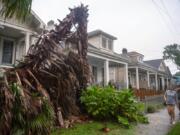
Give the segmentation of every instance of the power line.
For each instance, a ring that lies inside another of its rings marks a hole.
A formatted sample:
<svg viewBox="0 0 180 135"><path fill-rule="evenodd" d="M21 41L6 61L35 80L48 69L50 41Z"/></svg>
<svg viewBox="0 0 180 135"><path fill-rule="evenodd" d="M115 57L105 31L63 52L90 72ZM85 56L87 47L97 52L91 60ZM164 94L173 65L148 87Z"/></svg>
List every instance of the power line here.
<svg viewBox="0 0 180 135"><path fill-rule="evenodd" d="M173 20L170 14L169 13L169 12L164 2L164 0L160 0L161 3L164 9L164 12L168 17L173 27L176 32L177 33L179 32L177 31Z"/></svg>
<svg viewBox="0 0 180 135"><path fill-rule="evenodd" d="M160 6L153 0L152 1L152 2L155 6L163 21L167 27L170 32L171 34L172 32L172 36L175 41L174 35L175 36L173 31L172 30L169 26L169 25L166 20L166 19L162 13L162 10Z"/></svg>

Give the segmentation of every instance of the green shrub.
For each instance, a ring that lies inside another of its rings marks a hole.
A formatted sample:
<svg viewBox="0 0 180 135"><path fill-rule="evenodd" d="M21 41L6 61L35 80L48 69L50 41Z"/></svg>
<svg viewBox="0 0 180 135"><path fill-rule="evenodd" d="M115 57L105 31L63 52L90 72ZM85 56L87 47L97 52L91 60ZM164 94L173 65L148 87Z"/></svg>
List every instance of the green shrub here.
<svg viewBox="0 0 180 135"><path fill-rule="evenodd" d="M147 108L147 113L154 113L156 111L156 107L151 105L150 104Z"/></svg>
<svg viewBox="0 0 180 135"><path fill-rule="evenodd" d="M165 106L161 103L149 103L151 104L147 104L146 111L148 113L153 113L159 110L160 109L161 109Z"/></svg>
<svg viewBox="0 0 180 135"><path fill-rule="evenodd" d="M111 87L103 87L93 86L88 88L87 89L87 90L83 92L81 97L81 101L85 106L88 113L95 118L98 119L104 120L113 119L117 121L123 125L123 126L128 127L130 126L130 122L141 122L146 123L148 122L147 118L143 115L144 105L141 103L137 102L131 90L124 90L118 91Z"/></svg>

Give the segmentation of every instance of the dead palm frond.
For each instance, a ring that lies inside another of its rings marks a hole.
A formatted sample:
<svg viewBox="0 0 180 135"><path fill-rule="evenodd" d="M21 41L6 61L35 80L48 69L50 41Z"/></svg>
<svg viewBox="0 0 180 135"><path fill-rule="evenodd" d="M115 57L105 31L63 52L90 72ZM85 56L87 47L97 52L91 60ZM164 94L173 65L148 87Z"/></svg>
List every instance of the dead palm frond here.
<svg viewBox="0 0 180 135"><path fill-rule="evenodd" d="M82 91L86 88L89 81L89 65L87 61L87 23L88 11L87 6L82 5L69 10L71 12L61 21L55 26L55 30L50 31L45 34L41 35L36 44L31 46L23 62L20 62L18 66L13 69L6 70L4 79L2 80L5 82L0 85L0 103L1 107L0 114L0 134L7 135L12 133L24 133L28 135L32 135L36 134L39 135L50 134L51 127L53 123L53 119L55 116L55 121L57 125L62 125L61 119L57 115L62 114L63 118L67 118L71 115L78 115L81 111L79 99ZM73 46L67 51L66 47L67 43ZM64 49L61 45L61 43L65 44ZM18 124L14 125L15 120ZM76 26L75 32L74 30L74 26Z"/></svg>

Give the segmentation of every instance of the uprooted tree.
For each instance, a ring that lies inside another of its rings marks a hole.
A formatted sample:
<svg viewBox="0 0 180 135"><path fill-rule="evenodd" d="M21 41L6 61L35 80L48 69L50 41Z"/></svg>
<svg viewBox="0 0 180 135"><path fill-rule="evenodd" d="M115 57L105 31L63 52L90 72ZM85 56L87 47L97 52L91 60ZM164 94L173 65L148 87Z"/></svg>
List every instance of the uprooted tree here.
<svg viewBox="0 0 180 135"><path fill-rule="evenodd" d="M69 10L71 11L61 22L59 19L59 24L55 26L55 29L40 36L36 44L32 45L29 50L23 61L20 61L18 65L14 68L5 70L3 78L1 78L0 89L0 134L6 135L15 134L23 134L27 135L42 134L50 134L51 127L54 123L60 126L61 120L58 115L61 113L64 119L71 115L78 115L81 111L79 98L80 98L81 91L85 89L90 79L90 74L89 65L87 61L87 25L88 11L87 6L82 5Z"/></svg>

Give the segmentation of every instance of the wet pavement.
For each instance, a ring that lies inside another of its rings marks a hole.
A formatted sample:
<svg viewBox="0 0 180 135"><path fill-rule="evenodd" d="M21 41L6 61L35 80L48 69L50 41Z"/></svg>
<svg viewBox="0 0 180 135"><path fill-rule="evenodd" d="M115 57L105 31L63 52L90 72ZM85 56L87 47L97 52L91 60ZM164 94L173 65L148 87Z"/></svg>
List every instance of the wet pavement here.
<svg viewBox="0 0 180 135"><path fill-rule="evenodd" d="M136 135L166 135L172 126L170 123L170 119L169 117L166 109L163 109L155 113L149 114L147 114L150 123L146 125L142 124L139 124L137 127L137 131ZM176 109L176 122L179 121L179 112L177 108Z"/></svg>

